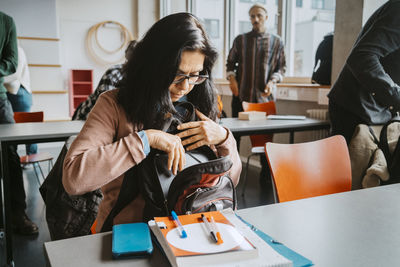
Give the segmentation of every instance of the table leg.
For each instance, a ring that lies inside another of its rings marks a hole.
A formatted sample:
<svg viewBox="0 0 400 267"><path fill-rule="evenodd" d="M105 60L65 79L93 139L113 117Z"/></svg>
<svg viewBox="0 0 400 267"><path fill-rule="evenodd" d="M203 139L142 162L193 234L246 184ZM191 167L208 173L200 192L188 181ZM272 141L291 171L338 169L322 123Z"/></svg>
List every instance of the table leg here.
<svg viewBox="0 0 400 267"><path fill-rule="evenodd" d="M290 131L290 138L289 143L292 144L294 143L294 131Z"/></svg>
<svg viewBox="0 0 400 267"><path fill-rule="evenodd" d="M2 207L1 208L2 218L1 225L4 230L5 235L4 238L5 244L6 266L14 266L12 248L12 237L10 211L11 211L10 194L10 186L8 164L8 149L9 149L7 144L1 143L1 163L2 171L1 169L0 195Z"/></svg>

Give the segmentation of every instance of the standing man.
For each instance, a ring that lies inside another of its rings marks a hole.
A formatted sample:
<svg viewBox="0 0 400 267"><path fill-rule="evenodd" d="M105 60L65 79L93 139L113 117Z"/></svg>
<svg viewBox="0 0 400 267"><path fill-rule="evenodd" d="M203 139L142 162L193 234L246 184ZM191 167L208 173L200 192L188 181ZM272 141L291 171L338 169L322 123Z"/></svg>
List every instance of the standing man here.
<svg viewBox="0 0 400 267"><path fill-rule="evenodd" d="M7 98L6 89L3 84L4 76L12 74L16 71L18 62L18 54L15 23L11 17L1 12L0 13L0 124L14 123L12 106ZM22 170L20 164L20 159L16 150L16 146L10 146L8 150L8 157L10 180L12 218L12 222L15 232L22 234L29 235L38 233L38 228L28 217L25 212L26 206L25 197L26 199L23 182Z"/></svg>
<svg viewBox="0 0 400 267"><path fill-rule="evenodd" d="M382 6L372 14L362 29L340 74L329 94L329 111L333 135L340 134L344 136L348 144L349 144L355 129L358 124L382 124L388 122L392 117L395 112L400 111L400 0L389 0Z"/></svg>
<svg viewBox="0 0 400 267"><path fill-rule="evenodd" d="M276 88L276 83L280 82L285 71L286 66L283 42L280 37L266 31L265 23L268 18L267 10L262 5L256 4L250 8L249 12L250 20L253 26L252 31L238 36L235 39L227 60L227 75L232 93L232 117L237 117L239 112L243 110L242 105L242 101L257 103L267 102L275 99L273 90ZM264 154L260 158L262 169L260 175L260 181L263 186L265 178L269 173L267 169L267 162ZM238 150L240 145L240 139L236 139Z"/></svg>
<svg viewBox="0 0 400 267"><path fill-rule="evenodd" d="M275 84L281 81L286 67L284 48L283 42L279 36L266 32L265 23L268 17L267 11L262 5L256 4L250 8L249 12L250 20L253 26L252 31L238 36L235 39L227 60L227 76L233 96L232 103L232 117L238 117L238 112L242 111L242 101L252 102L257 103L266 102L274 99L273 90Z"/></svg>

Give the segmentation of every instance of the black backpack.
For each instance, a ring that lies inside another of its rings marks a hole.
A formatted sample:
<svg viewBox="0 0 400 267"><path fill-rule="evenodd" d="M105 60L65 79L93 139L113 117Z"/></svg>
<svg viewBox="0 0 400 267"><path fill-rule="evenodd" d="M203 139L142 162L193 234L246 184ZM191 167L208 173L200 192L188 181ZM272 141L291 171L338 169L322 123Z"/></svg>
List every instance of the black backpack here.
<svg viewBox="0 0 400 267"><path fill-rule="evenodd" d="M98 207L103 197L100 189L82 195L70 196L65 190L62 183L62 172L64 159L70 145L76 136L72 136L67 140L60 153L52 169L39 189L46 206L46 219L51 239L56 240L75 237L90 234L91 227L97 217Z"/></svg>
<svg viewBox="0 0 400 267"><path fill-rule="evenodd" d="M102 232L111 230L113 224L113 220L123 208L136 198L140 192L145 201L145 206L143 212L143 221L146 222L154 217L161 216L170 216L172 209L178 214L186 214L217 210L228 208L236 209L236 194L234 185L231 179L227 173L232 166L232 161L227 157L217 158L213 150L208 146L199 147L201 148L186 152L186 168L174 176L167 168L168 155L164 151L151 150L150 154L138 165L131 168L125 175L118 198L115 205L105 221L102 228ZM176 126L182 123L195 120L195 110L192 104L187 102L179 102L175 108L179 113L177 117L172 117L165 125L163 129L170 133L177 133Z"/></svg>
<svg viewBox="0 0 400 267"><path fill-rule="evenodd" d="M392 153L390 152L387 133L389 125L393 123L400 123L400 117L398 113L391 120L384 124L382 129L381 129L379 141L371 128L370 130L375 142L382 151L385 157L387 163L387 167L390 175L389 181L381 181L383 185L387 184L400 183L400 135L395 148Z"/></svg>

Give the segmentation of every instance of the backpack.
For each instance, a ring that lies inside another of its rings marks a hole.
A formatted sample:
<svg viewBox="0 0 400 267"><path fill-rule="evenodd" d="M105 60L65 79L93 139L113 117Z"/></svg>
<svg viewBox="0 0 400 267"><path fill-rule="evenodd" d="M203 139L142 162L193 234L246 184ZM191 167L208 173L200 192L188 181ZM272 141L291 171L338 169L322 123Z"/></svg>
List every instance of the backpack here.
<svg viewBox="0 0 400 267"><path fill-rule="evenodd" d="M98 211L98 207L103 197L102 193L99 189L82 195L70 196L65 190L62 183L62 172L64 159L68 151L70 145L76 136L72 136L65 143L52 169L39 189L46 206L46 219L51 239L56 240L86 235L90 233L90 229L97 216Z"/></svg>
<svg viewBox="0 0 400 267"><path fill-rule="evenodd" d="M213 150L208 146L203 146L194 150L185 152L186 160L185 169L180 172L175 176L167 167L168 156L165 152L153 149L145 159L139 164L131 168L125 175L117 201L104 223L101 232L110 231L112 227L114 219L122 209L137 197L140 192L145 202L145 206L143 210L143 221L146 222L154 217L170 216L172 209L178 214L187 214L218 210L229 208L236 209L236 194L234 185L228 174L233 162L227 157L217 158ZM180 102L174 107L179 113L177 117L170 119L164 126L163 130L172 133L177 133L176 126L182 123L195 120L195 110L192 104L188 102Z"/></svg>
<svg viewBox="0 0 400 267"><path fill-rule="evenodd" d="M371 134L373 135L374 141L382 151L385 157L387 163L387 167L390 175L389 181L382 181L382 185L391 184L400 182L400 136L399 136L395 147L392 153L389 148L388 132L388 128L391 124L396 123L400 123L400 118L399 113L391 119L391 120L384 124L381 130L379 140L377 138L373 130L369 127Z"/></svg>

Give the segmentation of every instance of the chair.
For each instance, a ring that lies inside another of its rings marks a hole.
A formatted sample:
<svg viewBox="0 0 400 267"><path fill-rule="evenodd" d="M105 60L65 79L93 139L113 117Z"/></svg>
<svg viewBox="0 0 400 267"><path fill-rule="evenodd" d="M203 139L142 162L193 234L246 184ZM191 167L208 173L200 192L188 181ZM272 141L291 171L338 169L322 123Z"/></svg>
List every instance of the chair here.
<svg viewBox="0 0 400 267"><path fill-rule="evenodd" d="M264 145L268 142L272 142L273 134L266 134L264 135L251 135L250 138L252 147L250 156L248 156L244 175L243 182L242 196L244 196L246 186L248 169L249 163L250 158L255 155L259 155L264 153ZM273 101L262 103L251 103L243 101L242 106L244 111L261 111L265 112L269 115L273 115L276 114L276 109L275 102Z"/></svg>
<svg viewBox="0 0 400 267"><path fill-rule="evenodd" d="M39 185L41 185L40 179L37 171L35 167L39 167L40 172L44 181L45 177L43 171L39 163L41 162L48 161L49 163L49 171L53 166L53 161L52 163L53 158L50 153L46 152L42 152L23 156L20 157L20 162L23 167L27 165L32 164ZM40 112L14 112L14 119L16 123L37 122L43 122L44 114L41 110Z"/></svg>
<svg viewBox="0 0 400 267"><path fill-rule="evenodd" d="M346 142L343 136L338 135L311 142L294 144L287 144L265 143L265 151L271 171L275 189L274 196L276 202L282 202L323 195L342 192L351 190L352 177L351 176L351 166L349 154Z"/></svg>

